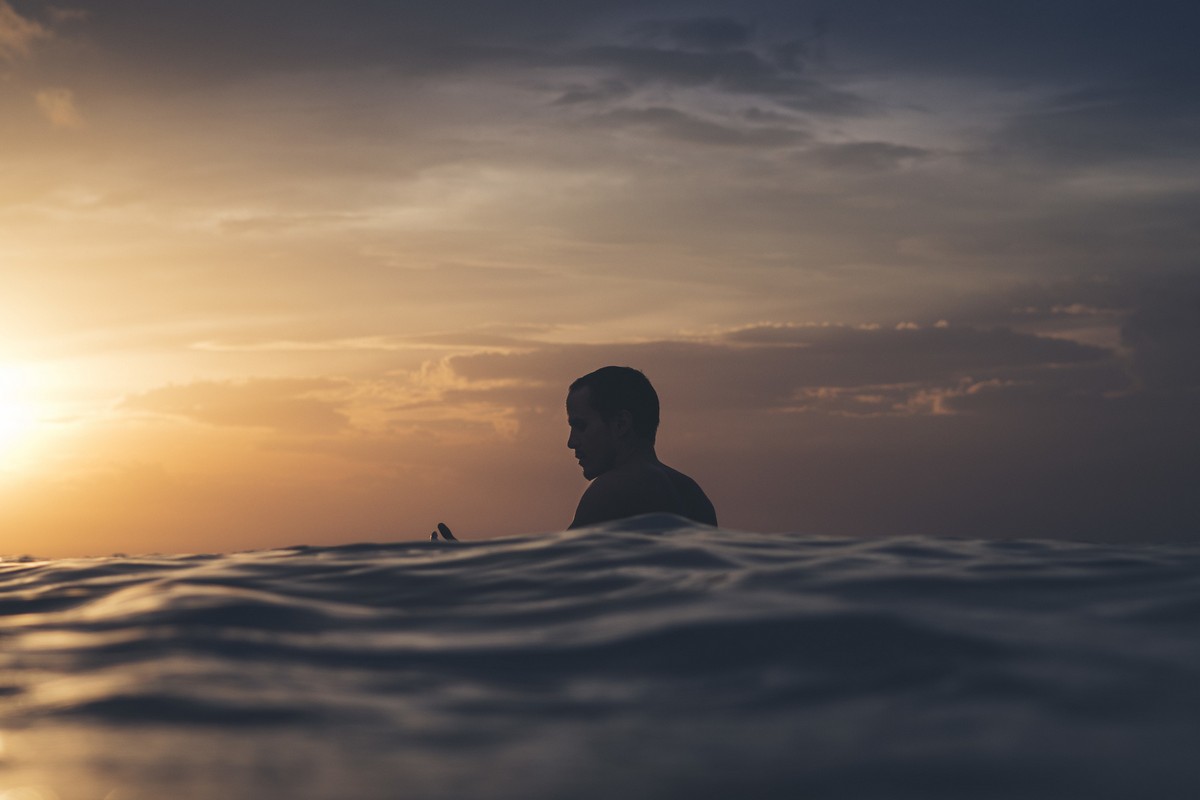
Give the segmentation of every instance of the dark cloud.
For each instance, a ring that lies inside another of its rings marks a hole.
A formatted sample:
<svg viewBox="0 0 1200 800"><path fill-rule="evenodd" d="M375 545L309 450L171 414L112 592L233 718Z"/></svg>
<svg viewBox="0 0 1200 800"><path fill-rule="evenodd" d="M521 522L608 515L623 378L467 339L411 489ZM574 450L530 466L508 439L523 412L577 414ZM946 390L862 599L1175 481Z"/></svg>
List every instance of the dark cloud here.
<svg viewBox="0 0 1200 800"><path fill-rule="evenodd" d="M1136 307L1138 290L1136 280L1123 276L1090 275L1077 278L1038 281L1026 280L994 293L966 300L953 310L952 320L974 327L1011 327L1024 330L1032 327L1040 331L1056 330L1066 332L1079 327L1089 327L1098 323L1118 328L1120 323Z"/></svg>
<svg viewBox="0 0 1200 800"><path fill-rule="evenodd" d="M1096 361L1111 357L1107 350L1064 340L1022 334L1005 328L983 330L961 327L900 327L893 329L866 329L841 326L774 326L748 328L728 335L729 342L768 346L760 352L774 354L771 346L783 346L795 359L785 373L804 386L851 386L952 379L972 375L986 375L998 369Z"/></svg>
<svg viewBox="0 0 1200 800"><path fill-rule="evenodd" d="M696 473L717 497L726 525L756 529L784 528L854 535L913 533L966 536L1190 540L1200 524L1200 507L1189 484L1200 471L1200 457L1190 445L1200 433L1200 394L1185 391L1145 393L1131 380L1121 355L1112 350L1001 329L797 327L759 326L707 342L655 342L626 345L541 346L519 353L455 356L445 362L475 390L459 389L446 400L492 403L514 415L524 429L557 428L566 386L573 378L607 362L643 368L657 386L664 405L661 450L667 460ZM1170 324L1168 336L1180 337L1178 352L1193 333L1189 325Z"/></svg>
<svg viewBox="0 0 1200 800"><path fill-rule="evenodd" d="M939 414L968 409L970 402L954 405L962 397L995 386L1034 386L1053 397L1100 396L1101 392L1128 388L1129 380L1114 362L1110 351L1069 341L1015 333L1008 330L983 331L948 328L863 330L833 325L829 327L762 327L738 331L717 342L661 342L626 345L557 347L540 346L513 353L492 353L451 357L449 363L456 374L481 385L498 382L511 392L511 384L545 386L575 378L602 363L628 364L643 369L692 398L703 401L694 411L796 412L844 413L852 406L858 414ZM488 400L488 390L473 397Z"/></svg>
<svg viewBox="0 0 1200 800"><path fill-rule="evenodd" d="M968 304L957 310L957 318L975 325L1004 325L1039 334L1079 340L1097 331L1104 331L1115 349L1114 359L1141 388L1172 394L1200 388L1200 277L1189 271L1147 270L1145 274L1109 276L1024 284L980 302Z"/></svg>
<svg viewBox="0 0 1200 800"><path fill-rule="evenodd" d="M130 77L190 88L283 71L389 69L397 80L420 80L439 75L499 65L534 64L544 59L547 50L573 33L578 25L596 16L606 4L597 0L560 4L530 0L504 7L479 0L466 0L452 4L418 0L401 4L372 0L347 4L321 0L249 0L179 0L167 6L150 0L115 0L93 7L87 26L87 41L100 44L110 51L114 65L124 65ZM156 73L137 76L138 70L152 67Z"/></svg>
<svg viewBox="0 0 1200 800"><path fill-rule="evenodd" d="M553 64L559 52L604 21L627 19L624 38L663 46L723 50L746 44L750 28L742 21L729 17L665 20L654 13L655 6L624 0L582 0L568 4L536 0L522 0L502 6L483 0L465 0L451 4L422 0L402 4L373 0L344 4L321 0L251 0L179 0L168 7L146 0L115 0L95 9L89 25L92 39L122 45L126 58L173 64L186 71L199 68L202 57L209 61L210 75L245 75L248 71L393 66L409 77L501 64Z"/></svg>
<svg viewBox="0 0 1200 800"><path fill-rule="evenodd" d="M955 74L1029 83L1031 79L1066 86L1125 79L1152 72L1159 86L1189 87L1200 61L1191 36L1200 12L1184 3L1159 0L1137 5L1085 3L1081 0L1053 3L963 4L947 0L926 0L901 6L881 0L850 0L831 10L826 2L763 0L708 5L703 16L679 16L677 4L628 0L579 0L573 3L527 0L499 4L485 0L335 3L329 0L178 0L167 5L149 0L111 0L89 9L88 39L111 47L125 59L203 77L244 74L248 71L393 66L409 77L504 63L554 63L575 45L606 42L614 48L576 50L634 73L687 83L720 81L733 86L780 91L779 76L801 68L808 52L827 51L845 67L897 74ZM32 4L48 13L49 4Z"/></svg>
<svg viewBox="0 0 1200 800"><path fill-rule="evenodd" d="M648 131L670 138L703 145L767 148L796 146L808 142L811 137L804 131L789 127L774 126L733 127L703 119L676 109L664 107L618 109L598 116L595 121L608 126Z"/></svg>
<svg viewBox="0 0 1200 800"><path fill-rule="evenodd" d="M1131 350L1131 371L1146 388L1162 391L1200 391L1200 279L1192 278L1162 286L1150 291L1142 298L1140 306L1126 321L1121 330L1123 344Z"/></svg>
<svg viewBox="0 0 1200 800"><path fill-rule="evenodd" d="M976 381L962 381L959 385L940 392L939 399L947 412L981 415L1000 419L1034 413L1043 414L1059 410L1078 413L1091 413L1113 402L1113 398L1127 396L1132 388L1130 378L1123 365L1113 358L1095 363L1055 364L1033 369L997 370L987 379Z"/></svg>
<svg viewBox="0 0 1200 800"><path fill-rule="evenodd" d="M345 385L337 381L320 379L259 379L243 382L201 382L163 387L127 397L121 405L124 410L161 414L185 418L208 425L262 428L297 434L323 434L334 433L347 427L348 421L340 409L345 403L322 396L345 389Z"/></svg>
<svg viewBox="0 0 1200 800"><path fill-rule="evenodd" d="M624 98L631 94L632 88L624 82L619 80L606 80L590 86L584 85L575 85L568 88L552 103L555 105L596 104Z"/></svg>
<svg viewBox="0 0 1200 800"><path fill-rule="evenodd" d="M777 124L792 125L796 123L797 119L796 115L789 112L785 113L775 110L767 110L756 107L751 107L744 112L744 116L747 121L760 124Z"/></svg>
<svg viewBox="0 0 1200 800"><path fill-rule="evenodd" d="M809 47L803 42L796 40L774 45L771 49L772 61L785 70L799 72L804 66L809 54Z"/></svg>
<svg viewBox="0 0 1200 800"><path fill-rule="evenodd" d="M1191 33L1200 21L1200 8L1173 0L1153 0L1135 5L1068 0L1052 3L1024 0L1002 4L964 4L949 0L928 0L900 5L883 0L854 0L831 7L828 13L829 37L844 50L843 56L872 61L875 66L890 65L913 73L997 77L1015 84L1050 78L1062 85L1114 80L1149 69L1176 75L1183 86L1200 60Z"/></svg>
<svg viewBox="0 0 1200 800"><path fill-rule="evenodd" d="M644 21L631 26L630 31L634 38L653 44L664 44L684 49L717 51L743 47L750 43L752 32L749 26L738 20L728 17L698 17L681 19Z"/></svg>
<svg viewBox="0 0 1200 800"><path fill-rule="evenodd" d="M654 85L679 88L705 88L755 97L766 97L790 108L811 113L830 115L853 115L863 113L871 105L853 92L798 75L750 50L706 52L622 45L602 45L582 49L569 54L566 60L604 69L632 86Z"/></svg>
<svg viewBox="0 0 1200 800"><path fill-rule="evenodd" d="M1111 164L1115 160L1133 162L1155 159L1193 158L1200 154L1200 99L1192 88L1200 73L1199 65L1192 77L1174 72L1166 75L1140 75L1112 84L1092 86L1060 95L1033 111L1021 115L1012 120L997 139L1001 145L1019 153L1032 154L1061 166L1074 167L1085 165Z"/></svg>
<svg viewBox="0 0 1200 800"><path fill-rule="evenodd" d="M577 53L580 62L613 69L636 84L655 82L684 87L711 86L736 91L777 95L791 88L791 79L753 52L746 50L713 53L661 48L611 45L583 49Z"/></svg>
<svg viewBox="0 0 1200 800"><path fill-rule="evenodd" d="M812 154L821 164L840 169L869 170L884 170L897 168L929 157L934 154L927 149L884 142L855 142L851 143L822 145L814 149Z"/></svg>

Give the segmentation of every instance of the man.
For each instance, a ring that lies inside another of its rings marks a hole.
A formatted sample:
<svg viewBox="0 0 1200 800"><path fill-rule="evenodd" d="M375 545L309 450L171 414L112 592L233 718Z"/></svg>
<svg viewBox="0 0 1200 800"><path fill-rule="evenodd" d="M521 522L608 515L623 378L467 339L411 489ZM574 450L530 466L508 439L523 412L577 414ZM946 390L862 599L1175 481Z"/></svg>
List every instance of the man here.
<svg viewBox="0 0 1200 800"><path fill-rule="evenodd" d="M647 513L673 513L707 525L717 525L714 507L699 485L689 477L659 461L654 450L659 417L659 402L656 392L643 373L629 367L607 366L581 377L570 385L566 402L570 433L567 445L574 453L586 478L591 482L581 498L570 529Z"/></svg>
<svg viewBox="0 0 1200 800"><path fill-rule="evenodd" d="M715 510L708 497L693 479L659 461L654 450L659 417L659 402L656 392L644 374L630 367L607 366L579 378L570 385L566 402L570 434L567 442L590 483L580 500L570 528L576 528L648 513L671 513L706 525L717 526ZM449 528L440 522L430 538L457 541Z"/></svg>

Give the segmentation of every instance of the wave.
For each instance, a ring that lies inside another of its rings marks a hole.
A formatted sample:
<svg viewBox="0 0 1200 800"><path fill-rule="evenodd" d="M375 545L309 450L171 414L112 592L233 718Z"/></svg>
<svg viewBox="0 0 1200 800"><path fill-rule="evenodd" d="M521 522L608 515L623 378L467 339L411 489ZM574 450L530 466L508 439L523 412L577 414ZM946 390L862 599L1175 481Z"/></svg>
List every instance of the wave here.
<svg viewBox="0 0 1200 800"><path fill-rule="evenodd" d="M903 538L870 540L710 529L670 516L650 516L577 531L460 543L418 542L292 548L231 554L0 561L0 788L39 787L57 797L288 797L663 797L1183 797L1200 785L1200 769L1192 765L1200 706L1200 547Z"/></svg>

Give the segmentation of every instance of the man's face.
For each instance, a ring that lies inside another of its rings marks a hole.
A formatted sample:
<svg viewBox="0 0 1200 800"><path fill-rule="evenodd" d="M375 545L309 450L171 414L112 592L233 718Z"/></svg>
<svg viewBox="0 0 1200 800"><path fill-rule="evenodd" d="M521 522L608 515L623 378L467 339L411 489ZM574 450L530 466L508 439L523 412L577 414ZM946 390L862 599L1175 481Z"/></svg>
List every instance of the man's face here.
<svg viewBox="0 0 1200 800"><path fill-rule="evenodd" d="M589 388L585 387L568 394L566 403L570 433L567 445L574 452L586 479L591 480L616 466L616 435L591 405Z"/></svg>

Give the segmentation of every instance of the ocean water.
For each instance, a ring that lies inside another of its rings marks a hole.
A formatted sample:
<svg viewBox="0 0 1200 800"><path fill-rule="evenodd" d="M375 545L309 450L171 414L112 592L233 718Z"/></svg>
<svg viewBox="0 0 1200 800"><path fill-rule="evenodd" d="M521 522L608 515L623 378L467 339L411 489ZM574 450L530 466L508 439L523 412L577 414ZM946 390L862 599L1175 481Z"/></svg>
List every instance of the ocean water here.
<svg viewBox="0 0 1200 800"><path fill-rule="evenodd" d="M652 516L580 531L462 543L415 542L292 548L236 554L0 561L0 800L522 798L948 798L1200 798L1200 547L908 538L868 540L701 529L675 517Z"/></svg>

